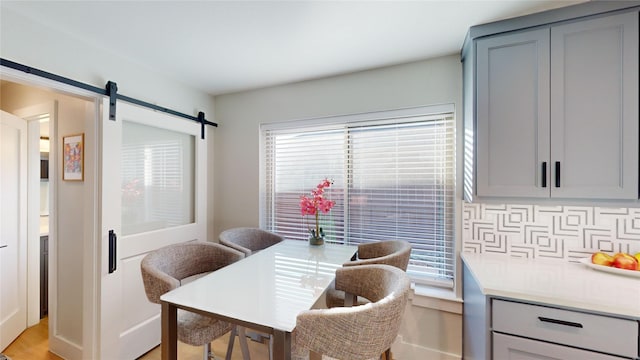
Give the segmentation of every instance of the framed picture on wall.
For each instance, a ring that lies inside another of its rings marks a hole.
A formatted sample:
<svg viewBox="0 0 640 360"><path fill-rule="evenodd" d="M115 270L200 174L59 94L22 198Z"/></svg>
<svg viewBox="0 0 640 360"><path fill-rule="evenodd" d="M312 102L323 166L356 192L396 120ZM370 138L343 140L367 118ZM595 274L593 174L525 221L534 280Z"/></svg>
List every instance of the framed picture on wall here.
<svg viewBox="0 0 640 360"><path fill-rule="evenodd" d="M63 144L63 180L74 181L83 181L84 175L84 133L78 134L63 136L62 146Z"/></svg>

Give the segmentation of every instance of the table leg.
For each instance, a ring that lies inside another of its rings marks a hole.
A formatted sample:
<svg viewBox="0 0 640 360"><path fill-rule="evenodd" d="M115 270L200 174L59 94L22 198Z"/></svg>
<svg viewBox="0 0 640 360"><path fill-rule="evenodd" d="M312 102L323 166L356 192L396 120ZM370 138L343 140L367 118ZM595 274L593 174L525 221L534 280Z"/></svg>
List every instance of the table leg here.
<svg viewBox="0 0 640 360"><path fill-rule="evenodd" d="M163 301L161 304L161 323L162 327L161 334L161 358L164 360L177 360L177 307L172 304Z"/></svg>
<svg viewBox="0 0 640 360"><path fill-rule="evenodd" d="M275 330L273 336L273 360L291 360L291 333L285 331Z"/></svg>
<svg viewBox="0 0 640 360"><path fill-rule="evenodd" d="M348 292L345 292L344 308L345 307L351 307L355 305L357 305L357 296Z"/></svg>

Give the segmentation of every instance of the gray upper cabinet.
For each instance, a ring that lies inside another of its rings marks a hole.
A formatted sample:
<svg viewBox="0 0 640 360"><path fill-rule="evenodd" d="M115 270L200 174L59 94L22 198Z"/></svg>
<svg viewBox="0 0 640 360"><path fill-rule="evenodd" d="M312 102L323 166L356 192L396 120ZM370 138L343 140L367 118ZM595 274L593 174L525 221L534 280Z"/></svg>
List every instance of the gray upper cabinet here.
<svg viewBox="0 0 640 360"><path fill-rule="evenodd" d="M528 196L549 197L548 185L542 181L541 164L549 161L549 145L550 119L549 108L550 91L549 28L497 36L481 39L477 43L477 191L479 196Z"/></svg>
<svg viewBox="0 0 640 360"><path fill-rule="evenodd" d="M553 166L551 173L554 183L551 189L551 196L567 198L638 199L638 124L639 120L638 105L639 93L638 74L638 12L632 12L551 27L551 159Z"/></svg>
<svg viewBox="0 0 640 360"><path fill-rule="evenodd" d="M638 199L639 74L638 11L551 24L523 31L514 31L475 39L475 87L476 195L480 197L506 197L588 199Z"/></svg>

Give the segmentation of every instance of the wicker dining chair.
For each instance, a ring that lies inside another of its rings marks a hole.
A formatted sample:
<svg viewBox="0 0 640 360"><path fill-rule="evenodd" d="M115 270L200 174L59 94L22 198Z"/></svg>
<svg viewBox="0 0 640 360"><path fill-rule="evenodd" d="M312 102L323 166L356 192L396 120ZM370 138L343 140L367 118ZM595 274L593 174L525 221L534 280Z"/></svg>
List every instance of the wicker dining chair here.
<svg viewBox="0 0 640 360"><path fill-rule="evenodd" d="M355 267L345 267L337 269L335 283L337 289L370 299L371 302L360 306L324 309L303 310L297 317L296 326L292 334L292 359L330 359L351 360L380 359L381 355L389 348L397 336L410 291L410 279L404 271L390 265L363 265Z"/></svg>
<svg viewBox="0 0 640 360"><path fill-rule="evenodd" d="M167 292L207 274L244 258L244 254L235 250L215 243L202 241L192 241L166 246L150 252L144 257L141 263L141 271L146 295L150 302L159 304L161 296ZM203 356L204 360L213 359L210 342L231 331L231 335L227 350L226 359L230 360L237 327L229 323L205 316L178 309L178 341L194 346L204 346ZM240 337L241 350L244 358L248 359L248 346L245 337Z"/></svg>
<svg viewBox="0 0 640 360"><path fill-rule="evenodd" d="M279 235L259 228L243 227L239 227L226 230L219 234L219 239L220 243L227 246L242 252L247 256L248 256L257 251L262 250L278 243L285 239Z"/></svg>
<svg viewBox="0 0 640 360"><path fill-rule="evenodd" d="M410 243L404 240L389 240L362 244L358 245L357 258L342 265L346 267L375 264L381 264L393 266L405 271L408 265L412 247ZM329 308L345 306L345 293L335 288L335 284L333 282L328 288L326 294L326 306ZM358 296L357 304L362 305L369 301Z"/></svg>

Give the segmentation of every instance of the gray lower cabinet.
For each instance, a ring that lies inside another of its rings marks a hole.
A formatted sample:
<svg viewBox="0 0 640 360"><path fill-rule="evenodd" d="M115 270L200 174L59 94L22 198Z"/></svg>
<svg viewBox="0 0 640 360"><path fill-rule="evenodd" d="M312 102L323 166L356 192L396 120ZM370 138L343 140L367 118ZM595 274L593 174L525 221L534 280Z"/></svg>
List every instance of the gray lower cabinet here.
<svg viewBox="0 0 640 360"><path fill-rule="evenodd" d="M557 23L521 31L514 31L475 39L476 139L476 195L480 197L533 197L537 198L638 199L638 154L639 80L638 11L627 12Z"/></svg>
<svg viewBox="0 0 640 360"><path fill-rule="evenodd" d="M618 318L550 306L536 305L524 302L493 298L491 302L493 347L493 359L520 359L516 354L521 351L531 354L539 354L541 358L558 359L635 359L638 354L638 322L634 320ZM522 341L518 339L527 339L530 341ZM564 353L568 356L558 356Z"/></svg>
<svg viewBox="0 0 640 360"><path fill-rule="evenodd" d="M560 360L601 360L640 359L640 321L636 319L594 313L580 309L568 308L551 303L545 304L533 303L517 298L506 298L485 295L468 267L465 263L463 280L464 300L464 359L501 360L553 359Z"/></svg>

